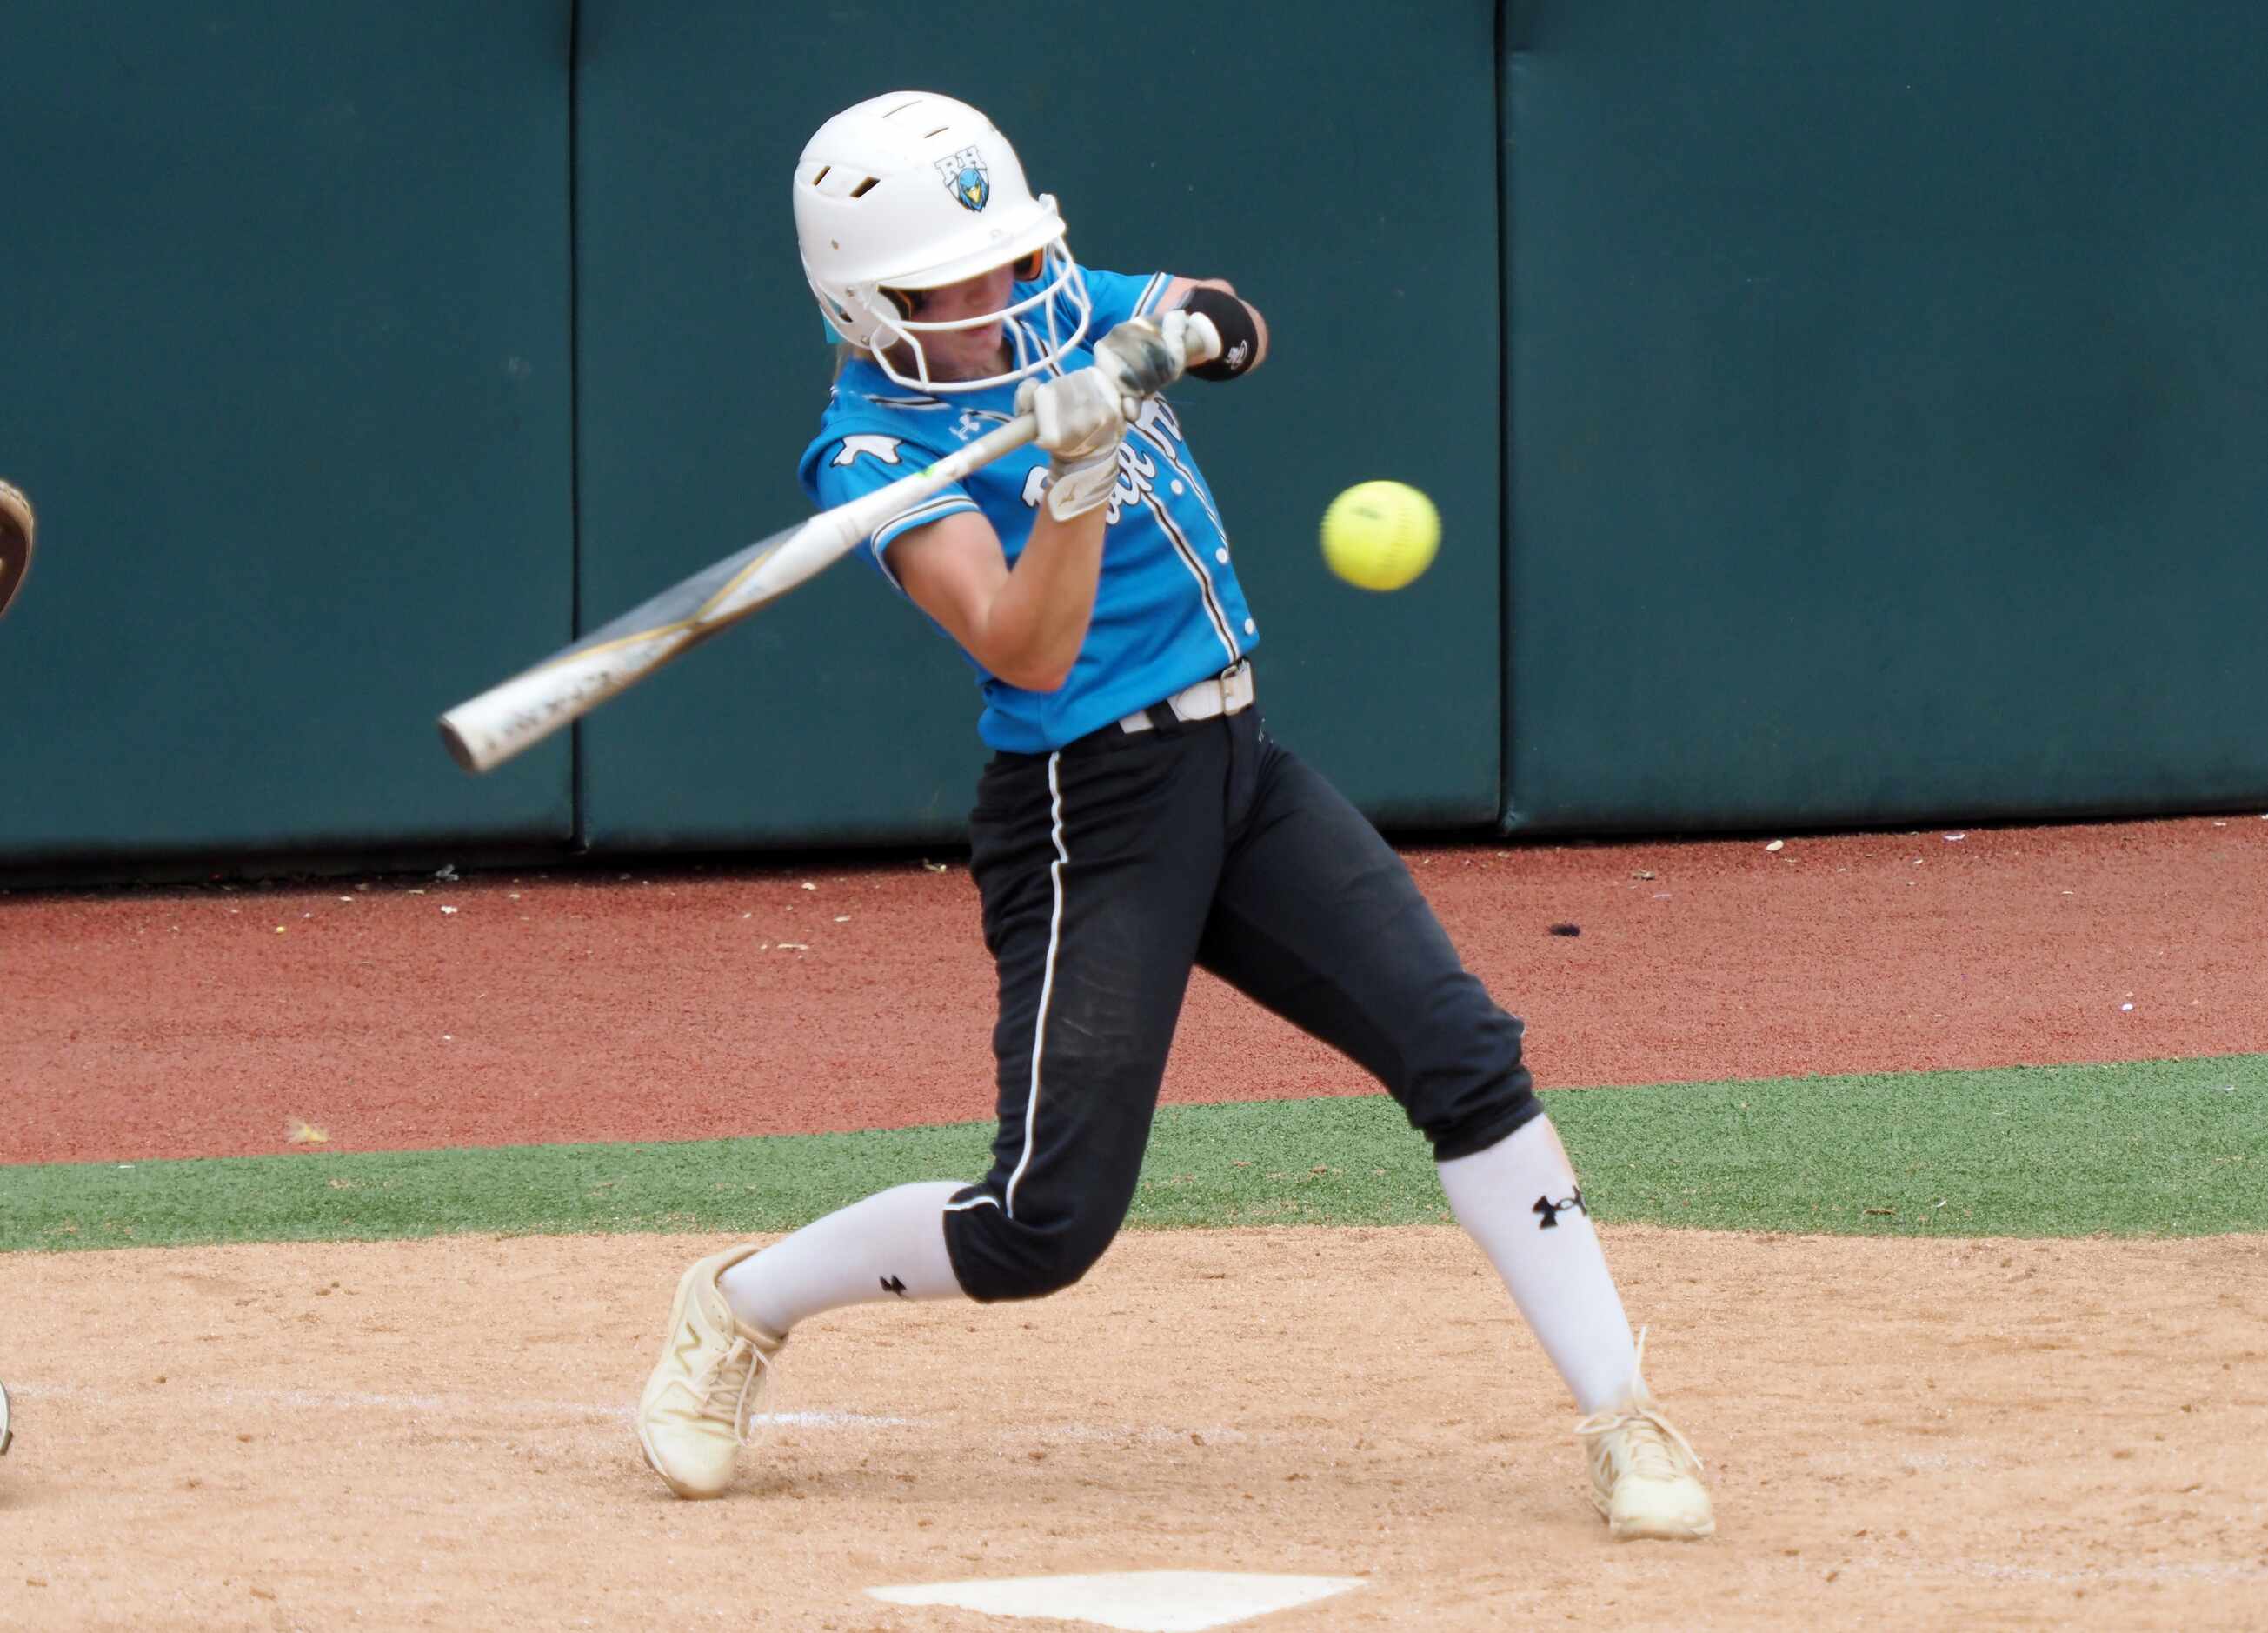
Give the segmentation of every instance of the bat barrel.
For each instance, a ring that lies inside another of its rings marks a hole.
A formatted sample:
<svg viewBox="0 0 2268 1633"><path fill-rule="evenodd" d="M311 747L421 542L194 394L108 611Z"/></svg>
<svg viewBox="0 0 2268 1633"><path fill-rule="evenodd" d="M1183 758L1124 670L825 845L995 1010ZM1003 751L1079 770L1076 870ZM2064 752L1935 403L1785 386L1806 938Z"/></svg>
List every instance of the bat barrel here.
<svg viewBox="0 0 2268 1633"><path fill-rule="evenodd" d="M814 576L852 549L878 527L926 496L1034 440L1036 423L1027 413L895 482L752 545L688 578L538 665L442 714L438 722L442 743L457 765L468 772L486 772L573 721L661 666ZM1197 315L1189 323L1187 356L1201 362L1219 351L1219 336L1210 322Z"/></svg>
<svg viewBox="0 0 2268 1633"><path fill-rule="evenodd" d="M695 638L681 627L668 627L630 639L601 643L563 654L458 705L440 716L438 724L444 744L460 766L472 773L490 771L584 715L690 645Z"/></svg>
<svg viewBox="0 0 2268 1633"><path fill-rule="evenodd" d="M505 762L548 734L531 730L515 734L507 729L492 704L497 693L493 691L460 705L439 717L436 724L444 747L460 768L469 773L483 773Z"/></svg>
<svg viewBox="0 0 2268 1633"><path fill-rule="evenodd" d="M469 773L484 772L498 761L483 757L464 729L451 715L444 714L437 723L440 737L446 749L459 768Z"/></svg>

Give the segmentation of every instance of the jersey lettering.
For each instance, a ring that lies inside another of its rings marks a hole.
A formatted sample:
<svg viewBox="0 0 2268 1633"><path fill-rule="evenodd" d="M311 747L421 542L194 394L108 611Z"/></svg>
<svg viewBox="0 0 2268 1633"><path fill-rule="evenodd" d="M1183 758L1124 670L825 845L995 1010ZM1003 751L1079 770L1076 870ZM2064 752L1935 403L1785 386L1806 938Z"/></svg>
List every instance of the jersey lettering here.
<svg viewBox="0 0 2268 1633"><path fill-rule="evenodd" d="M1160 469L1156 460L1131 440L1134 432L1146 433L1152 441L1158 443L1160 432L1177 432L1179 427L1153 399L1144 401L1143 409L1129 435L1117 447L1117 481L1106 504L1106 525L1116 525L1123 511L1138 506L1154 494ZM1047 467L1039 465L1027 474L1020 495L1027 507L1038 508L1052 477Z"/></svg>

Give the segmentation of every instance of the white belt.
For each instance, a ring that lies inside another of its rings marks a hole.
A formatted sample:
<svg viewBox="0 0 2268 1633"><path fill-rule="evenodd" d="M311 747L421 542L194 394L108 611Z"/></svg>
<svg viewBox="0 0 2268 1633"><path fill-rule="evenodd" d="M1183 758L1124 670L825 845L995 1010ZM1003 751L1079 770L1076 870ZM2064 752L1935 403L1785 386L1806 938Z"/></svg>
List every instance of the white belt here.
<svg viewBox="0 0 2268 1633"><path fill-rule="evenodd" d="M1152 709L1170 709L1173 719L1183 721L1198 721L1239 713L1254 704L1256 693L1254 674L1248 661L1242 661L1225 676L1197 683L1156 705ZM1123 731L1130 734L1152 730L1154 724L1152 710L1139 710L1123 718L1117 722Z"/></svg>

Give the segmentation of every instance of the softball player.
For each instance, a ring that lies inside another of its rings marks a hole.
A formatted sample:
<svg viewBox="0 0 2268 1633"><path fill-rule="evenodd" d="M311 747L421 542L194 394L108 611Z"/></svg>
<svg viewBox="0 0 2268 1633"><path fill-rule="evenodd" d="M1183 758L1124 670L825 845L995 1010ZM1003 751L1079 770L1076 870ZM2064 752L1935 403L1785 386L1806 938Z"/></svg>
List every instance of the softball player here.
<svg viewBox="0 0 2268 1633"><path fill-rule="evenodd" d="M900 1186L820 1220L765 1250L745 1245L700 1260L684 1273L637 1421L646 1459L683 1497L724 1490L775 1359L797 1322L824 1310L873 1300L1036 1298L1073 1283L1101 1257L1130 1206L1189 972L1200 964L1373 1072L1429 1141L1455 1216L1487 1253L1576 1398L1597 1506L1617 1537L1697 1538L1714 1529L1697 1459L1647 1393L1631 1333L1566 1157L1521 1065L1521 1029L1467 972L1407 871L1364 817L1263 728L1250 655L1259 642L1215 499L1162 393L1182 375L1233 381L1265 359L1265 321L1224 282L1098 272L1075 263L1053 198L1030 193L1015 152L980 112L942 96L904 92L859 103L823 125L797 163L792 192L802 258L822 312L847 345L836 387L799 474L819 505L834 506L909 472L1022 410L1036 417L1037 441L877 528L864 558L958 644L976 671L990 759L971 817L972 869L998 976L998 1134L985 1179ZM1219 356L1189 366L1188 330L1200 313L1219 336Z"/></svg>

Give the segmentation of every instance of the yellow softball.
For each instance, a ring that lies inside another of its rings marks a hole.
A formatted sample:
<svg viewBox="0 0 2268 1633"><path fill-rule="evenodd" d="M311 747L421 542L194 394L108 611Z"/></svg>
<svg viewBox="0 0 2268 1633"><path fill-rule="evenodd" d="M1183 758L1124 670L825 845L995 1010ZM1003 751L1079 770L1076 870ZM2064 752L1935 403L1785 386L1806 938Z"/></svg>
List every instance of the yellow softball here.
<svg viewBox="0 0 2268 1633"><path fill-rule="evenodd" d="M1440 535L1438 510L1424 492L1400 482L1381 480L1361 483L1344 491L1329 505L1322 521L1322 550L1330 571L1349 583L1374 592L1403 588L1426 570L1435 556Z"/></svg>

